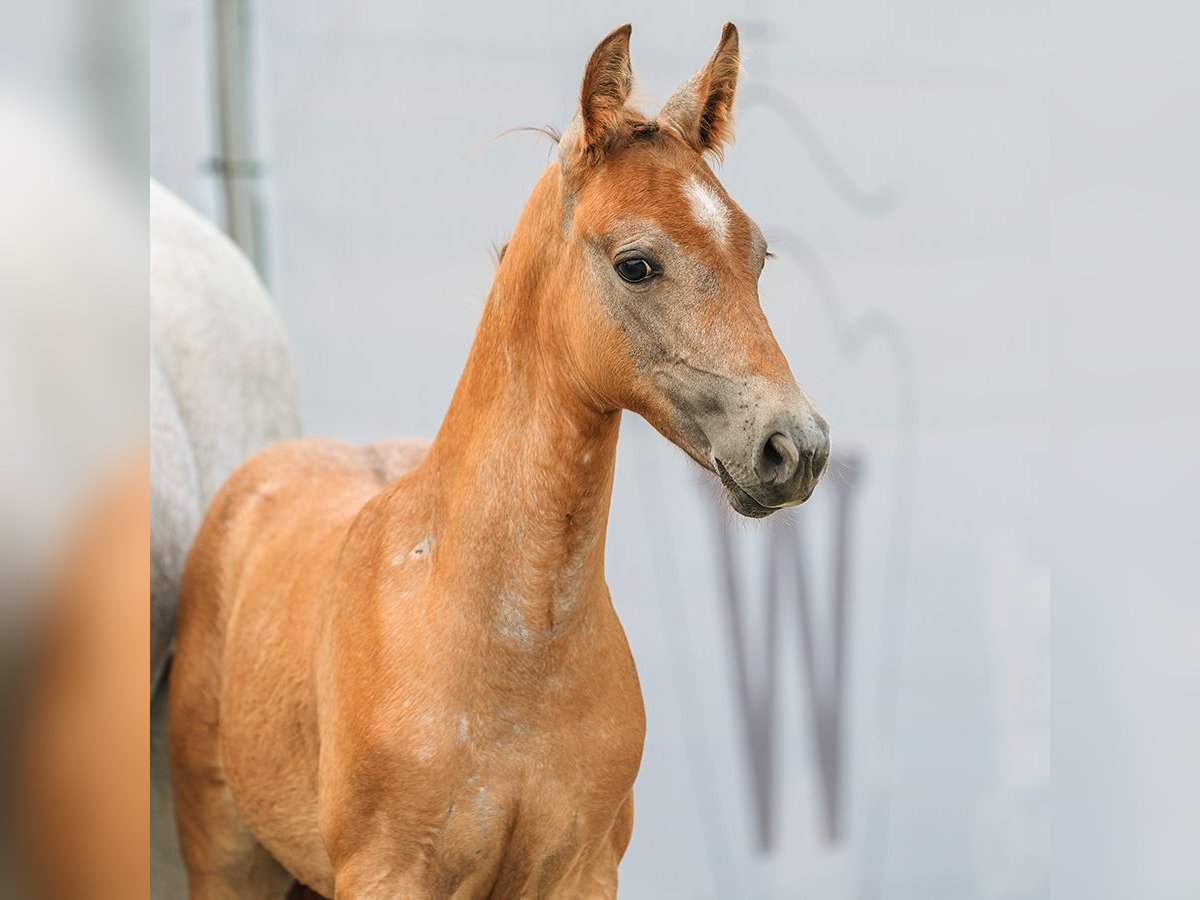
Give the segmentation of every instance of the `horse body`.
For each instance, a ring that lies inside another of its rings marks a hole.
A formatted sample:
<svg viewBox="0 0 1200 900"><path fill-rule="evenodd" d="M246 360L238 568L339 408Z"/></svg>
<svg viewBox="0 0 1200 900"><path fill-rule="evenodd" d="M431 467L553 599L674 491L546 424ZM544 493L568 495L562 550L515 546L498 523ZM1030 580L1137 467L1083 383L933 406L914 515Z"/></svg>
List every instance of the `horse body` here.
<svg viewBox="0 0 1200 900"><path fill-rule="evenodd" d="M729 26L702 79L684 86L696 114L716 103L705 137L678 102L663 108L684 122L659 130L626 108L629 28L617 30L596 49L585 75L580 117L562 141L561 160L541 177L505 252L464 373L435 442L358 448L326 441L298 441L268 449L238 470L217 495L195 541L184 578L171 706L171 741L179 826L193 897L278 897L295 878L328 897L612 897L632 826L632 792L646 724L636 670L604 578L604 547L621 410L633 408L722 479L734 508L753 516L806 499L828 458L827 430L795 383L761 315L754 286L766 250L751 222L729 201L701 159L733 98L727 72L736 72L736 33Z"/></svg>
<svg viewBox="0 0 1200 900"><path fill-rule="evenodd" d="M300 434L298 388L290 344L266 291L251 264L231 240L168 190L151 180L149 194L150 232L150 323L151 329L150 404L152 492L151 559L151 696L157 691L170 655L180 581L188 549L208 503L236 466L265 446Z"/></svg>
<svg viewBox="0 0 1200 900"><path fill-rule="evenodd" d="M187 554L210 500L237 466L265 446L300 434L298 389L291 349L281 321L249 260L225 235L165 188L151 180L149 194L150 246L150 394L151 476L150 525L151 865L152 896L163 900L186 895L186 878L176 839L167 753L167 675L174 641L179 592Z"/></svg>

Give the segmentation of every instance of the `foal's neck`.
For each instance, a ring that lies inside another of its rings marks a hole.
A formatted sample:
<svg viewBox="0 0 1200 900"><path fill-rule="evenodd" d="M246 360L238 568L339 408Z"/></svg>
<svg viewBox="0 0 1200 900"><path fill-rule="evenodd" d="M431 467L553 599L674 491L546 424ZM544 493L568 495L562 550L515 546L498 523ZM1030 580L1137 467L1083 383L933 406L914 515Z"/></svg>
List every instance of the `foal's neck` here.
<svg viewBox="0 0 1200 900"><path fill-rule="evenodd" d="M603 584L603 554L619 424L619 411L600 409L579 385L561 331L562 290L570 290L572 278L563 269L560 203L555 173L548 173L536 189L501 262L466 367L426 462L438 513L436 562L450 569L449 576L465 578L463 603L479 603L503 622L519 624L514 638L530 647L538 638L562 634L585 610L581 604Z"/></svg>

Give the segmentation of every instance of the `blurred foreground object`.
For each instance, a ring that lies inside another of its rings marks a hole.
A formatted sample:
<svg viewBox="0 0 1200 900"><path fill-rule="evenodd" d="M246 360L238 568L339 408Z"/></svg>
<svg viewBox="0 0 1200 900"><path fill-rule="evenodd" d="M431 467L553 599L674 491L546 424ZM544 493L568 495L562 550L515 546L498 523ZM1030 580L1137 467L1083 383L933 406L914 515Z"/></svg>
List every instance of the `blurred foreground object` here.
<svg viewBox="0 0 1200 900"><path fill-rule="evenodd" d="M246 257L227 237L160 185L150 183L150 409L151 447L150 558L151 611L150 620L151 765L152 888L155 898L183 896L186 888L176 846L165 752L166 674L173 638L180 577L195 531L211 497L238 463L270 443L297 436L300 429L298 390L291 348L264 287Z"/></svg>
<svg viewBox="0 0 1200 900"><path fill-rule="evenodd" d="M145 811L149 803L145 735L150 713L143 699L130 687L140 681L148 613L143 594L149 577L146 539L149 529L149 471L143 455L107 483L87 514L62 563L60 583L52 592L31 683L29 735L25 758L26 781L22 845L28 848L31 895L59 900L123 900L148 896L147 869L149 847Z"/></svg>
<svg viewBox="0 0 1200 900"><path fill-rule="evenodd" d="M117 484L113 472L128 472L133 449L145 443L145 234L142 201L124 191L120 176L41 110L0 90L0 500L0 827L0 896L13 896L28 861L43 896L136 897L145 882L145 713L126 705L140 681L124 682L126 669L142 666L146 624L148 504L144 459ZM72 892L90 880L86 895Z"/></svg>
<svg viewBox="0 0 1200 900"><path fill-rule="evenodd" d="M59 560L64 538L98 483L134 446L145 441L145 234L140 199L129 198L113 174L29 112L0 94L0 415L4 436L0 443L0 612L4 617L0 634L18 635L31 612L30 600L44 596L47 575Z"/></svg>

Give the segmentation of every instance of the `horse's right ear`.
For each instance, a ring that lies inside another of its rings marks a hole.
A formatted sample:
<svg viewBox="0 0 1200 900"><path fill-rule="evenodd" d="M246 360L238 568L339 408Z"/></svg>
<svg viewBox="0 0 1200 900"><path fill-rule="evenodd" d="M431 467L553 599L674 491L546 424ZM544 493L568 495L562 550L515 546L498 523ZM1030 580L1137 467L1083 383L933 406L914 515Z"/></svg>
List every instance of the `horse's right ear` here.
<svg viewBox="0 0 1200 900"><path fill-rule="evenodd" d="M625 104L632 90L633 82L629 48L631 25L627 24L615 30L602 40L592 53L583 78L580 99L578 144L576 150L579 156L591 164L600 160L619 128Z"/></svg>
<svg viewBox="0 0 1200 900"><path fill-rule="evenodd" d="M733 140L732 110L739 72L739 42L737 28L731 23L726 23L717 49L704 68L685 83L660 110L659 118L672 125L695 150L720 158L724 147Z"/></svg>

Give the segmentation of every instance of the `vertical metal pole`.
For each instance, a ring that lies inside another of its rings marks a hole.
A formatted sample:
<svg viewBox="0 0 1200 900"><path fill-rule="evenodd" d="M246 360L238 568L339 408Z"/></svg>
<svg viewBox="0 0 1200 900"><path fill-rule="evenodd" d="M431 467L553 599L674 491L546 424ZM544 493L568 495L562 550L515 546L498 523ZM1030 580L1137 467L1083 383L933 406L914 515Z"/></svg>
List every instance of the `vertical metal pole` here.
<svg viewBox="0 0 1200 900"><path fill-rule="evenodd" d="M254 110L251 24L247 0L214 0L214 39L216 62L216 107L218 152L211 166L222 182L226 231L248 256L265 279L266 275L261 226L261 206L255 185L261 171L254 142Z"/></svg>

